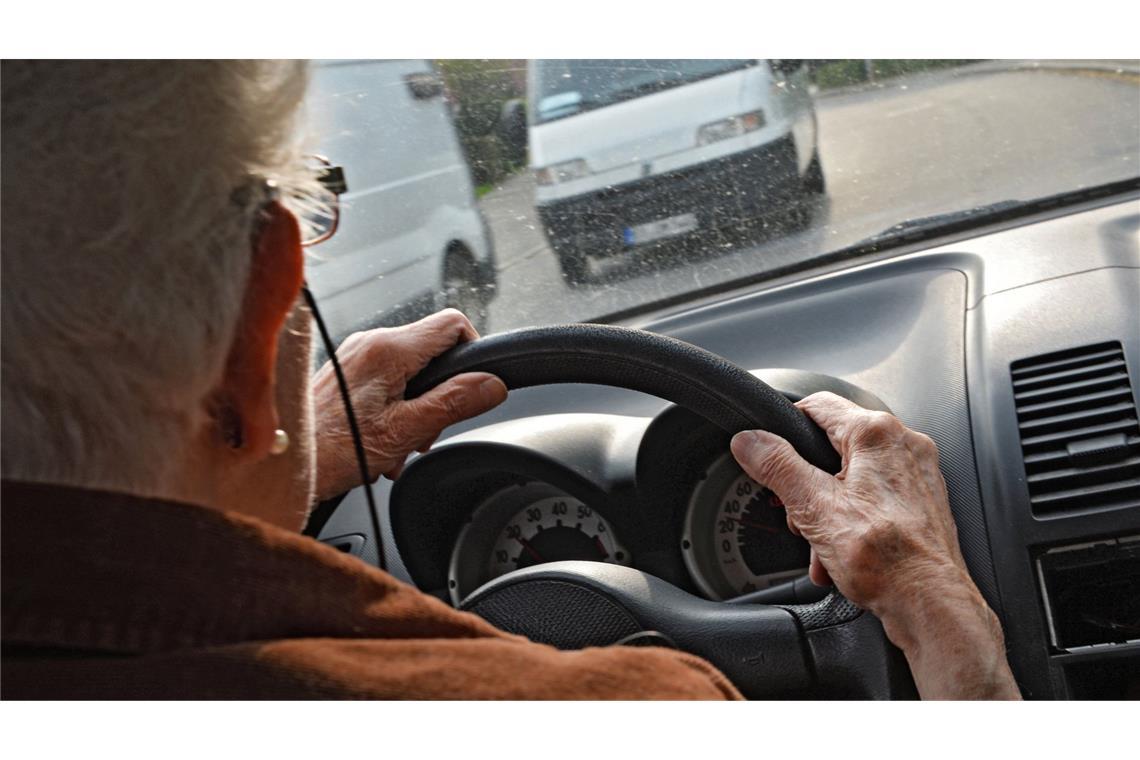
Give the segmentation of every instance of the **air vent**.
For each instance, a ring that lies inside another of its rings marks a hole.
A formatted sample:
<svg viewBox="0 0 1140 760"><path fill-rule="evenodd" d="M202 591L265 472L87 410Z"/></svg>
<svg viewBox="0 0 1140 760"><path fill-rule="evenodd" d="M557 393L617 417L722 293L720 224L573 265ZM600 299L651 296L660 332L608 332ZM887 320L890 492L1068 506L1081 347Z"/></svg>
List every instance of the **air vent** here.
<svg viewBox="0 0 1140 760"><path fill-rule="evenodd" d="M1140 505L1140 427L1121 343L1111 342L1059 352L1014 362L1011 367L1014 395L1030 499L1034 514L1047 514L1096 508Z"/></svg>

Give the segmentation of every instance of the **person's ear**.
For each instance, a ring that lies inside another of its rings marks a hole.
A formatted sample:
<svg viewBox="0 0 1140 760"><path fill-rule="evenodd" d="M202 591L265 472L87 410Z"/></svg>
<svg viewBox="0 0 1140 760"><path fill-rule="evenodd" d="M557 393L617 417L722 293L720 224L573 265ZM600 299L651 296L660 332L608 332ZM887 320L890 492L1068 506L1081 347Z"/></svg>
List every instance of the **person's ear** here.
<svg viewBox="0 0 1140 760"><path fill-rule="evenodd" d="M263 208L259 227L252 240L252 261L241 311L229 352L221 385L216 394L216 407L220 408L219 423L224 442L236 452L259 460L270 452L278 426L278 417L274 392L279 334L300 293L304 278L303 255L299 226L295 216L277 201Z"/></svg>

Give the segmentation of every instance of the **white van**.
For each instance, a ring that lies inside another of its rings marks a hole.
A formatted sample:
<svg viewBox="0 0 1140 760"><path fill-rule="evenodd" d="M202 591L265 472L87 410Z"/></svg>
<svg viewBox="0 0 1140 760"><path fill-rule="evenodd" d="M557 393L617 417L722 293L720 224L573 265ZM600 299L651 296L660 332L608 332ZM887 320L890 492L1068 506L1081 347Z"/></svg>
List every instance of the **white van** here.
<svg viewBox="0 0 1140 760"><path fill-rule="evenodd" d="M528 69L528 137L531 165L536 178L535 205L568 282L586 280L589 256L609 256L680 235L718 229L767 218L807 195L824 193L824 181L817 148L817 124L804 61L726 60L649 60L532 60Z"/></svg>
<svg viewBox="0 0 1140 760"><path fill-rule="evenodd" d="M312 248L306 275L331 331L339 339L358 329L410 321L449 305L463 310L479 327L496 286L495 262L489 230L476 204L473 185L444 94L443 80L427 60L316 62L307 107L318 138L317 151L344 169L349 191L343 196L339 230L330 240Z"/></svg>

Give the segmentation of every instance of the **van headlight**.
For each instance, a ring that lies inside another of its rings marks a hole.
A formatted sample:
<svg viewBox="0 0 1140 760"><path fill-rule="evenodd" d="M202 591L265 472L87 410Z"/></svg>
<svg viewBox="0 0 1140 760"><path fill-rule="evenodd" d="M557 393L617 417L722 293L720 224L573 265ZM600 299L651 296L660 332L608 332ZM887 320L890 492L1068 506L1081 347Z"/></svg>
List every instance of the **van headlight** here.
<svg viewBox="0 0 1140 760"><path fill-rule="evenodd" d="M766 125L763 111L758 110L724 119L704 125L698 130L697 139L697 144L701 146L706 145L722 140L740 136L759 129Z"/></svg>
<svg viewBox="0 0 1140 760"><path fill-rule="evenodd" d="M536 182L540 185L552 185L566 182L588 176L590 172L584 160L580 159L575 159L546 167L535 169Z"/></svg>

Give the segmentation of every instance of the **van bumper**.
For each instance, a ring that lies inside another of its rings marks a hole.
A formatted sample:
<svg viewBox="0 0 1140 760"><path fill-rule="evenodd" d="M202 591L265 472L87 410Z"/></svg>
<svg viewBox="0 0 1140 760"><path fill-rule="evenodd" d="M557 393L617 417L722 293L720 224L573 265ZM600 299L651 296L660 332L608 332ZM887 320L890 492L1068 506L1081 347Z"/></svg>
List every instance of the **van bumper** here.
<svg viewBox="0 0 1140 760"><path fill-rule="evenodd" d="M537 211L552 245L557 252L574 251L598 256L611 255L633 248L625 242L624 230L629 227L686 213L695 213L698 220L697 234L754 221L777 214L802 197L802 187L793 137L789 134L760 147L668 173L537 206Z"/></svg>

